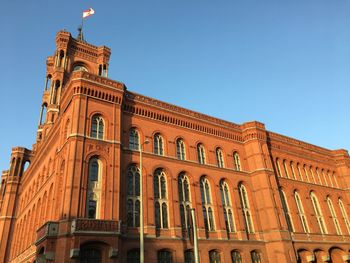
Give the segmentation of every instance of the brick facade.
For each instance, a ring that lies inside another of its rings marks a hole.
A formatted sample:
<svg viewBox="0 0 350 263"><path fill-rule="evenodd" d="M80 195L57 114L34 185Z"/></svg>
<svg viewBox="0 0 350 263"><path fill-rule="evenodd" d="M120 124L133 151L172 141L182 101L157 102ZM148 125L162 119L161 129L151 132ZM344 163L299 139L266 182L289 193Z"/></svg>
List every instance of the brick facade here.
<svg viewBox="0 0 350 263"><path fill-rule="evenodd" d="M109 48L95 46L73 38L68 32L62 31L57 33L55 54L47 58L47 79L43 94L42 109L36 142L31 150L19 147L13 148L9 170L2 173L0 194L0 262L131 262L139 248L139 201L138 188L140 156L140 145L142 149L142 163L145 251L145 262L157 262L163 256L163 262L191 262L185 255L191 255L193 248L192 224L186 207L195 209L198 231L200 262L220 262L213 260L220 258L221 262L234 262L232 256L239 255L244 262L350 262L350 230L349 215L350 159L347 150L329 150L268 131L261 122L249 122L239 125L218 119L128 91L124 84L108 78Z"/></svg>

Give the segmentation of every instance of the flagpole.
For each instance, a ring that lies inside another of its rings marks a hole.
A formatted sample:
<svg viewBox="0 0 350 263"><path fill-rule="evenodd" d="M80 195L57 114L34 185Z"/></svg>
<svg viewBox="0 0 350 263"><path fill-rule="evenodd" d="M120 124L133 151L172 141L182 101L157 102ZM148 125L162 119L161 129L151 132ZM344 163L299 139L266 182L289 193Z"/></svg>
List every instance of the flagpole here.
<svg viewBox="0 0 350 263"><path fill-rule="evenodd" d="M197 227L195 215L195 209L193 208L190 209L191 213L193 229L193 233L194 251L194 259L195 263L199 263L199 257L198 244Z"/></svg>

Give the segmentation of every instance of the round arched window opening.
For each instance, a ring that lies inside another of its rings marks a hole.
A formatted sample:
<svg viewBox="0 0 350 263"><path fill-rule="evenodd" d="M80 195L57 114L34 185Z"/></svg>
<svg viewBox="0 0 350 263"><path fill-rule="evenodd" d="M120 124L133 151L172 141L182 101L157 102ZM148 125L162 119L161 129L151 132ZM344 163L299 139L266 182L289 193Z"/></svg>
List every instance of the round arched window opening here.
<svg viewBox="0 0 350 263"><path fill-rule="evenodd" d="M84 71L88 72L87 68L82 65L75 65L73 69L73 71Z"/></svg>

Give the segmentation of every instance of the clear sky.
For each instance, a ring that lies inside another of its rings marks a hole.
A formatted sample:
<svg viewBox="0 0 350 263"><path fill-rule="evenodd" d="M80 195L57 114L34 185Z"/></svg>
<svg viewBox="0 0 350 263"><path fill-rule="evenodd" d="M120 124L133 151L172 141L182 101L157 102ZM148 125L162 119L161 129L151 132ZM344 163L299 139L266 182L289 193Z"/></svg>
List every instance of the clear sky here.
<svg viewBox="0 0 350 263"><path fill-rule="evenodd" d="M110 78L124 82L129 90L239 124L247 121L256 120L265 123L267 129L330 149L350 148L350 104L350 0L308 0L283 1L257 0L175 0L116 0L112 1L70 0L51 1L45 0L22 1L18 0L2 0L1 5L0 27L1 35L0 89L1 93L0 170L8 169L11 147L22 146L30 148L35 141L36 131L45 79L45 59L55 51L55 32L65 29L75 35L84 9L94 7L96 14L85 21L85 39L92 44L109 46L112 50L109 74Z"/></svg>

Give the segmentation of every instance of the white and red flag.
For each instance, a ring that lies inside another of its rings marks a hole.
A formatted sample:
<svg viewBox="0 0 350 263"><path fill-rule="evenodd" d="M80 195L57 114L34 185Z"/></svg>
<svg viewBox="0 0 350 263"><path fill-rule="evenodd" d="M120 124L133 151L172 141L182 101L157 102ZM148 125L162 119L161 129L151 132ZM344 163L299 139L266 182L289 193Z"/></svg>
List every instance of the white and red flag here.
<svg viewBox="0 0 350 263"><path fill-rule="evenodd" d="M90 9L83 11L83 18L89 17L90 16L94 14L95 12L92 8L88 8Z"/></svg>

